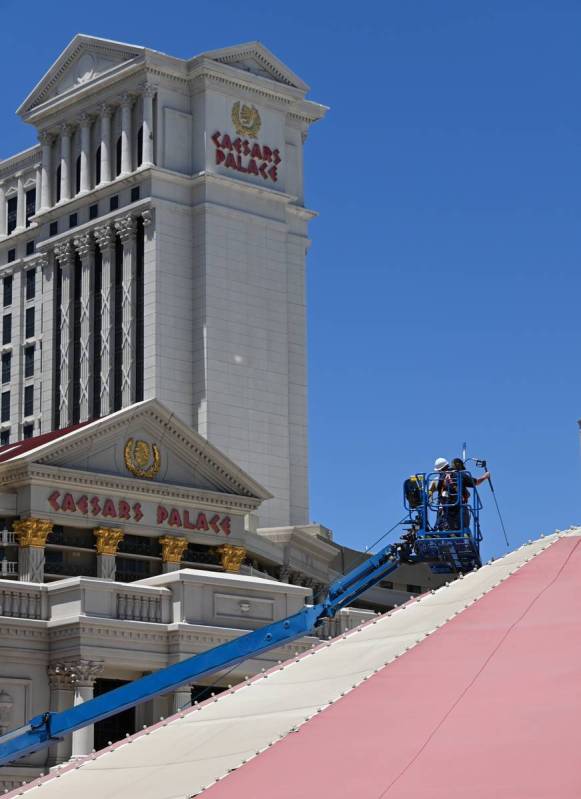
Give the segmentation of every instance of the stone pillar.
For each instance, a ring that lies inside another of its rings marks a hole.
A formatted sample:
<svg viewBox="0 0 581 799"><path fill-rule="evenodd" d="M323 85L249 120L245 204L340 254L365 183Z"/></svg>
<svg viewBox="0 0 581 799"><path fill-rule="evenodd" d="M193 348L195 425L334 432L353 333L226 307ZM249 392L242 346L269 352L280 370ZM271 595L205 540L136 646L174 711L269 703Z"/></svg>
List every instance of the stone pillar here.
<svg viewBox="0 0 581 799"><path fill-rule="evenodd" d="M37 200L40 205L36 212L46 211L50 208L52 199L51 197L52 167L52 146L54 138L51 134L46 131L42 131L38 137L42 147L41 186L41 193Z"/></svg>
<svg viewBox="0 0 581 799"><path fill-rule="evenodd" d="M96 678L103 670L103 663L89 660L82 660L69 664L71 682L74 688L74 707L93 698L94 684ZM73 732L72 737L72 758L82 758L91 754L94 744L94 725L89 725Z"/></svg>
<svg viewBox="0 0 581 799"><path fill-rule="evenodd" d="M100 398L100 416L105 416L113 410L113 390L114 340L114 291L115 269L115 234L112 226L108 224L97 227L93 232L101 253L101 301L100 305L101 323L101 340L100 347L101 351Z"/></svg>
<svg viewBox="0 0 581 799"><path fill-rule="evenodd" d="M5 193L5 188L4 183L0 182L0 240L6 237L7 233L7 209Z"/></svg>
<svg viewBox="0 0 581 799"><path fill-rule="evenodd" d="M63 202L71 198L71 138L73 127L68 124L61 125L61 157L60 164L61 168L60 197L60 201Z"/></svg>
<svg viewBox="0 0 581 799"><path fill-rule="evenodd" d="M24 178L22 173L17 174L17 223L14 232L16 233L24 231L26 226L26 205L24 187Z"/></svg>
<svg viewBox="0 0 581 799"><path fill-rule="evenodd" d="M159 537L159 542L162 548L162 569L163 573L167 573L179 570L183 554L188 544L186 537L168 536Z"/></svg>
<svg viewBox="0 0 581 799"><path fill-rule="evenodd" d="M50 710L55 713L72 708L74 695L70 675L70 665L60 662L48 665L48 675L50 690ZM68 734L64 739L56 742L49 747L48 766L53 766L69 760L71 752L71 738Z"/></svg>
<svg viewBox="0 0 581 799"><path fill-rule="evenodd" d="M100 123L101 127L100 136L100 185L111 182L111 120L113 109L111 105L103 104L100 108Z"/></svg>
<svg viewBox="0 0 581 799"><path fill-rule="evenodd" d="M19 547L19 580L22 581L43 583L44 579L44 566L45 560L44 549L47 537L54 527L50 520L34 518L26 518L13 522L13 529L17 536Z"/></svg>
<svg viewBox="0 0 581 799"><path fill-rule="evenodd" d="M121 102L122 115L121 126L121 176L129 174L132 170L132 108L134 99L132 95L126 93L122 95Z"/></svg>
<svg viewBox="0 0 581 799"><path fill-rule="evenodd" d="M55 370L54 355L55 345L53 329L55 314L55 258L53 252L48 252L47 261L42 270L42 297L41 302L43 330L43 347L36 347L41 363L42 378L41 395L41 430L45 431L53 429L54 421L54 388Z"/></svg>
<svg viewBox="0 0 581 799"><path fill-rule="evenodd" d="M60 372L59 423L61 428L68 426L71 420L71 405L72 393L71 389L72 373L72 354L73 288L75 253L70 240L55 246L54 254L60 264L62 280L61 285L60 330L60 357L58 366Z"/></svg>
<svg viewBox="0 0 581 799"><path fill-rule="evenodd" d="M92 300L94 288L94 241L90 233L86 233L81 236L74 238L74 245L81 260L80 330L80 393L79 422L87 421L91 416L93 404L93 363L92 350L93 328L93 304Z"/></svg>
<svg viewBox="0 0 581 799"><path fill-rule="evenodd" d="M120 541L124 538L124 533L122 529L118 528L96 527L93 531L96 538L97 560L97 577L108 580L114 581L116 576L116 562L115 558Z"/></svg>
<svg viewBox="0 0 581 799"><path fill-rule="evenodd" d="M238 573L241 565L246 555L246 551L244 547L228 544L224 544L217 548L224 570L231 573Z"/></svg>
<svg viewBox="0 0 581 799"><path fill-rule="evenodd" d="M36 195L36 203L35 214L38 213L39 207L41 201L42 189L42 163L35 164L35 173Z"/></svg>
<svg viewBox="0 0 581 799"><path fill-rule="evenodd" d="M145 166L153 165L154 161L154 156L153 115L153 99L156 93L157 87L146 82L143 87L143 94L142 98L143 106L143 125L142 129L143 137L143 152L142 165Z"/></svg>
<svg viewBox="0 0 581 799"><path fill-rule="evenodd" d="M85 113L81 115L79 120L81 135L80 170L80 194L84 194L90 191L91 185L91 181L90 177L91 167L90 150L92 117Z"/></svg>
<svg viewBox="0 0 581 799"><path fill-rule="evenodd" d="M182 686L172 693L172 705L171 712L175 714L191 705L191 695L192 689L190 683Z"/></svg>
<svg viewBox="0 0 581 799"><path fill-rule="evenodd" d="M135 380L135 352L136 348L135 335L136 287L136 221L133 216L127 215L114 223L123 245L122 309L121 331L122 345L121 381L121 402L123 408L135 402L136 389Z"/></svg>

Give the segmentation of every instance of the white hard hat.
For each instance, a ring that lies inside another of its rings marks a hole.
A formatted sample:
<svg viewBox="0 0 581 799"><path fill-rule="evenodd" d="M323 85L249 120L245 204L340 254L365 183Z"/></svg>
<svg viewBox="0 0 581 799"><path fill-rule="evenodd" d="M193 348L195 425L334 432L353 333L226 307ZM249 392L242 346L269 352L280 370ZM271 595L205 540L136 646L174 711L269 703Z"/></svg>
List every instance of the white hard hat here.
<svg viewBox="0 0 581 799"><path fill-rule="evenodd" d="M437 458L434 464L434 468L437 472L442 470L449 465L448 461L444 458L441 457Z"/></svg>

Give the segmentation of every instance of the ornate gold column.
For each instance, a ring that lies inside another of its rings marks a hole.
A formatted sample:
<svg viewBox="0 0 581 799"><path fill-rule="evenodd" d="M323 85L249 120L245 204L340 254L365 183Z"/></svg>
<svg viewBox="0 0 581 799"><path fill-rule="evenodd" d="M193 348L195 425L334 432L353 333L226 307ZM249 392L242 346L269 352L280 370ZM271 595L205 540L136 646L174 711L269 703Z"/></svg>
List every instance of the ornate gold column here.
<svg viewBox="0 0 581 799"><path fill-rule="evenodd" d="M93 532L96 539L97 561L97 577L108 580L115 581L116 571L116 556L119 544L124 536L124 531L120 528L96 527Z"/></svg>
<svg viewBox="0 0 581 799"><path fill-rule="evenodd" d="M179 570L183 554L188 544L186 537L166 536L159 537L159 542L162 548L162 556L163 566L162 571L166 573Z"/></svg>
<svg viewBox="0 0 581 799"><path fill-rule="evenodd" d="M234 573L238 573L241 565L246 555L246 551L244 547L229 544L225 544L217 548L217 550L220 556L222 565L226 572Z"/></svg>
<svg viewBox="0 0 581 799"><path fill-rule="evenodd" d="M23 581L43 583L44 579L44 566L45 560L44 549L47 537L53 528L53 523L49 520L30 517L13 522L13 530L17 536L19 547L19 580Z"/></svg>

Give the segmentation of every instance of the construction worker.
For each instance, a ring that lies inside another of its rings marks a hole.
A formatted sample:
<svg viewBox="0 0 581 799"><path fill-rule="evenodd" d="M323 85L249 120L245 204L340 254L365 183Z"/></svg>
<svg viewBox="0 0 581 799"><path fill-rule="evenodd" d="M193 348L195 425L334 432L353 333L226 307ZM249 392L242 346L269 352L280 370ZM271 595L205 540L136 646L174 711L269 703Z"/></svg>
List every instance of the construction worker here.
<svg viewBox="0 0 581 799"><path fill-rule="evenodd" d="M451 466L451 472L455 473L453 477L453 487L451 491L451 499L454 495L454 503L448 512L449 529L464 529L468 527L470 522L470 512L467 506L470 498L469 488L474 488L490 478L490 474L487 470L481 477L475 477L467 470L463 461L459 458L453 458ZM461 482L462 492L461 503L457 502L458 482Z"/></svg>
<svg viewBox="0 0 581 799"><path fill-rule="evenodd" d="M433 495L437 493L438 506L435 529L440 530L449 529L448 518L449 506L449 485L450 479L449 475L451 471L449 462L444 457L440 457L435 460L434 467L434 471L438 473L439 477L431 482L428 493L430 502L432 502Z"/></svg>

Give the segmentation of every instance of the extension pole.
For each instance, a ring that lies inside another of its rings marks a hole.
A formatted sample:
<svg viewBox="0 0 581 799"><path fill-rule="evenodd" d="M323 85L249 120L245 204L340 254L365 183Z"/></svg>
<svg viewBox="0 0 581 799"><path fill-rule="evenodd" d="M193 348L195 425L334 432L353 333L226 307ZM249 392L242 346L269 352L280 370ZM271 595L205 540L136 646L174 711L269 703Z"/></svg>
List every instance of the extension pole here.
<svg viewBox="0 0 581 799"><path fill-rule="evenodd" d="M509 542L502 517L497 500L496 495L492 481L490 476L488 480L493 497L499 518L507 547L510 547ZM486 462L484 462L484 467L486 470Z"/></svg>

